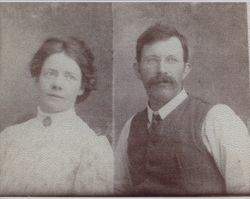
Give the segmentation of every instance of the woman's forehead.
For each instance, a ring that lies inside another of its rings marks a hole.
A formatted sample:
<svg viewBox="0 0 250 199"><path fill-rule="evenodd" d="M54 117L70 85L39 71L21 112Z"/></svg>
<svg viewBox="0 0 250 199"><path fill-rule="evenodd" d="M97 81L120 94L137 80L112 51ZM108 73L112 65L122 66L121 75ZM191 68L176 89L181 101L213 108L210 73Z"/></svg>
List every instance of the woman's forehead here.
<svg viewBox="0 0 250 199"><path fill-rule="evenodd" d="M61 53L56 53L49 56L44 62L43 67L42 65L42 70L51 69L60 71L65 72L70 72L76 74L81 74L81 71L79 66L76 61L68 56L64 53L63 52Z"/></svg>

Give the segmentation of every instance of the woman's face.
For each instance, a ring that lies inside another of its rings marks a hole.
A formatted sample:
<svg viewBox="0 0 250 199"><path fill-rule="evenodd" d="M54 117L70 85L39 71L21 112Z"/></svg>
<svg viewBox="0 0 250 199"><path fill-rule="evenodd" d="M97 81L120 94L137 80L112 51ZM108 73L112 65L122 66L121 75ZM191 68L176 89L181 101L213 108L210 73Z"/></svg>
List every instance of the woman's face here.
<svg viewBox="0 0 250 199"><path fill-rule="evenodd" d="M74 106L77 96L82 95L84 91L81 85L82 76L80 68L78 64L72 59L63 53L56 53L48 57L43 64L39 78L38 85L40 92L40 102L39 104L42 111L50 113L62 112L70 109Z"/></svg>

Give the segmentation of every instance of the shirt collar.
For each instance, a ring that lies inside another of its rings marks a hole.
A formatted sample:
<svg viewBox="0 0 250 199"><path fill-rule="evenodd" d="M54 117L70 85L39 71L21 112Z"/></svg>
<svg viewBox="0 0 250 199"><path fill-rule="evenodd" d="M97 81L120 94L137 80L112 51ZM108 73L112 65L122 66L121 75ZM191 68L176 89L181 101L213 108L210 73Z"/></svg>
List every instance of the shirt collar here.
<svg viewBox="0 0 250 199"><path fill-rule="evenodd" d="M178 105L179 105L186 99L188 95L184 89L181 89L183 90L166 104L157 111L163 121ZM147 109L148 117L149 122L151 123L152 119L152 116L154 112L149 106L150 105L147 105Z"/></svg>
<svg viewBox="0 0 250 199"><path fill-rule="evenodd" d="M53 113L46 113L42 111L40 107L38 107L37 110L37 118L41 121L45 118L49 116L53 122L54 121L58 122L70 120L76 115L75 110L76 109L72 108L68 110L63 112Z"/></svg>

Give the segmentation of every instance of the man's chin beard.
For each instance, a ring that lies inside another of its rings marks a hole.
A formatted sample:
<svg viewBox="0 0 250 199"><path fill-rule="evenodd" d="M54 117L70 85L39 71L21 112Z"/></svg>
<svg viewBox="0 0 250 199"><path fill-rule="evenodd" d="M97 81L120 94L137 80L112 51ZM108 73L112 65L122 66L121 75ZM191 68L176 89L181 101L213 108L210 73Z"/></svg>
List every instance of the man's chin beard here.
<svg viewBox="0 0 250 199"><path fill-rule="evenodd" d="M147 94L150 100L151 98L152 100L160 102L165 103L169 102L171 99L177 95L177 90L174 88L170 88L163 90L162 91L159 87L158 89L153 87L147 89Z"/></svg>

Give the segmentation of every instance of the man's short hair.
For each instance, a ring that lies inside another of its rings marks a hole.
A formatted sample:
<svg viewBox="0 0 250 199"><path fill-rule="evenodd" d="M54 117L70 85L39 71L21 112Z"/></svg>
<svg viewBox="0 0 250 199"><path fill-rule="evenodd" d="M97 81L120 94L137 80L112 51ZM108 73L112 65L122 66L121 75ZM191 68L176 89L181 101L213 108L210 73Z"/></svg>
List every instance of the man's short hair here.
<svg viewBox="0 0 250 199"><path fill-rule="evenodd" d="M187 41L185 37L177 31L175 27L170 26L160 23L158 23L151 26L141 34L139 38L137 39L136 52L136 59L139 64L141 60L141 54L144 46L150 44L151 44L157 41L166 40L172 37L176 37L180 40L183 50L183 59L185 63L188 62L188 52Z"/></svg>
<svg viewBox="0 0 250 199"><path fill-rule="evenodd" d="M64 39L58 38L53 37L46 40L35 54L30 64L30 70L32 77L39 78L41 71L41 69L46 59L50 56L56 53L64 53L78 64L80 68L82 76L82 80L81 85L83 87L84 91L83 95L77 97L76 104L86 99L89 95L91 91L96 89L96 85L97 81L95 74L96 73L96 69L93 64L94 60L94 57L90 49L83 40L80 40L74 37L69 37Z"/></svg>

